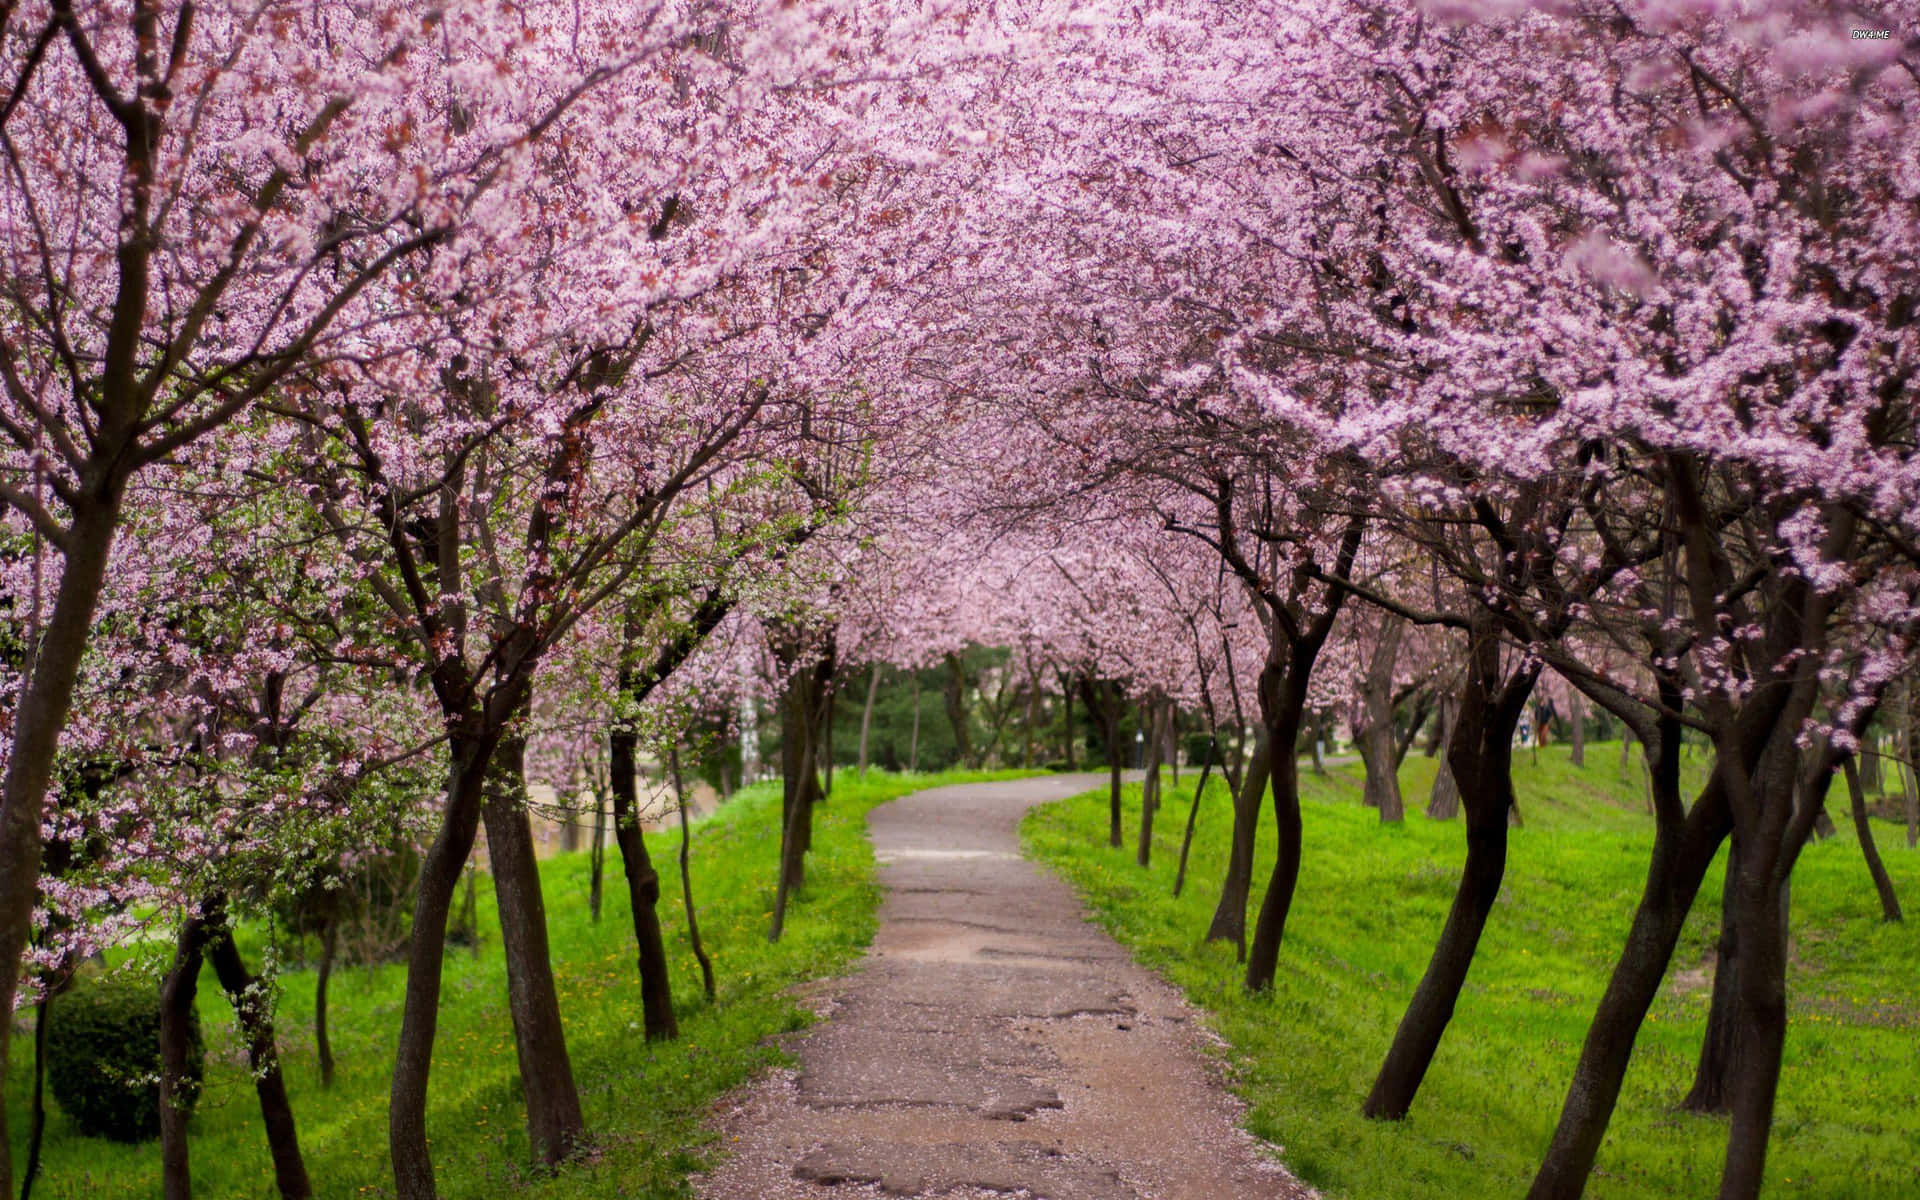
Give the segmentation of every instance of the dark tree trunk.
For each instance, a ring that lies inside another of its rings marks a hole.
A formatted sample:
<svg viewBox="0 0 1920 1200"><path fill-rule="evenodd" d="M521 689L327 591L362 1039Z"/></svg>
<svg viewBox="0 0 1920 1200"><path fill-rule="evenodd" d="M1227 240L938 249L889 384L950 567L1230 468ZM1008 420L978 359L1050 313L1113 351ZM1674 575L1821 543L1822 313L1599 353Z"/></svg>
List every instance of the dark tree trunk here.
<svg viewBox="0 0 1920 1200"><path fill-rule="evenodd" d="M1061 675L1063 706L1064 758L1067 771L1071 772L1076 769L1075 754L1076 731L1073 714L1073 689L1066 676Z"/></svg>
<svg viewBox="0 0 1920 1200"><path fill-rule="evenodd" d="M1850 795L1852 820L1860 846L1878 895L1885 922L1897 922L1903 919L1902 910L1890 878L1880 857L1870 824L1862 783L1851 759L1847 758L1843 766Z"/></svg>
<svg viewBox="0 0 1920 1200"><path fill-rule="evenodd" d="M920 722L920 682L919 671L913 673L911 726L908 769L909 773L917 772L918 737Z"/></svg>
<svg viewBox="0 0 1920 1200"><path fill-rule="evenodd" d="M1882 756L1878 751L1877 738L1862 738L1862 747L1857 756L1858 761L1857 772L1861 788L1867 793L1878 795L1883 791L1882 766Z"/></svg>
<svg viewBox="0 0 1920 1200"><path fill-rule="evenodd" d="M1449 820L1459 815L1460 807L1459 788L1447 753L1441 756L1425 813L1430 819ZM1458 698L1450 698L1442 704L1438 727L1444 747L1450 745L1460 703Z"/></svg>
<svg viewBox="0 0 1920 1200"><path fill-rule="evenodd" d="M1715 945L1715 971L1706 1026L1692 1086L1680 1103L1680 1109L1696 1113L1725 1115L1728 1111L1727 1094L1737 1039L1733 1019L1740 964L1738 924L1735 911L1736 865L1739 850L1737 836L1728 860L1722 894L1720 933Z"/></svg>
<svg viewBox="0 0 1920 1200"><path fill-rule="evenodd" d="M1579 693L1575 692L1570 695L1569 708L1570 736L1570 762L1574 767L1583 768L1585 764L1586 726L1585 710L1583 700Z"/></svg>
<svg viewBox="0 0 1920 1200"><path fill-rule="evenodd" d="M862 713L858 746L857 777L864 780L868 767L869 736L881 669L880 664L875 663L870 670L869 683Z"/></svg>
<svg viewBox="0 0 1920 1200"><path fill-rule="evenodd" d="M1190 850L1196 827L1198 811L1212 771L1217 743L1217 735L1210 738L1201 773L1193 797L1183 834L1178 866L1172 894L1177 899L1182 893L1186 876Z"/></svg>
<svg viewBox="0 0 1920 1200"><path fill-rule="evenodd" d="M1257 732L1253 754L1243 775L1240 789L1233 795L1234 817L1229 860L1221 895L1206 935L1205 941L1228 940L1235 944L1238 957L1243 961L1246 954L1246 912L1250 896L1257 826L1273 758L1268 731L1263 724Z"/></svg>
<svg viewBox="0 0 1920 1200"><path fill-rule="evenodd" d="M1161 758L1163 751L1160 723L1164 718L1157 702L1143 705L1143 718L1150 723L1143 781L1141 823L1137 842L1136 857L1137 865L1144 868L1150 866L1154 818L1159 799Z"/></svg>
<svg viewBox="0 0 1920 1200"><path fill-rule="evenodd" d="M435 1200L437 1193L425 1129L427 1097L448 924L454 894L477 834L485 780L498 737L457 737L452 741L447 794L440 831L422 859L415 894L402 1017L389 1104L389 1140L398 1200Z"/></svg>
<svg viewBox="0 0 1920 1200"><path fill-rule="evenodd" d="M673 1007L669 969L657 906L660 893L659 877L651 859L639 821L637 775L637 736L629 725L616 725L609 734L610 769L615 841L620 852L629 895L637 954L637 967L641 988L645 1037L649 1042L677 1038L677 1024Z"/></svg>
<svg viewBox="0 0 1920 1200"><path fill-rule="evenodd" d="M1378 809L1383 824L1403 821L1404 804L1397 776L1398 755L1394 724L1393 679L1405 623L1400 617L1385 616L1362 688L1362 706L1364 723L1355 736L1365 773L1363 802Z"/></svg>
<svg viewBox="0 0 1920 1200"><path fill-rule="evenodd" d="M197 987L206 935L206 925L199 915L188 915L178 936L174 963L162 983L159 1034L160 1069L159 1108L163 1195L166 1200L192 1200L187 1130L190 1113L184 1091L193 1087L189 1071L189 1030L194 1017Z"/></svg>
<svg viewBox="0 0 1920 1200"><path fill-rule="evenodd" d="M314 1027L317 1053L323 1090L332 1086L335 1069L335 1064L331 1046L328 1019L328 999L330 979L335 960L338 938L338 921L330 917L323 927L321 933L321 953L316 973L314 1008Z"/></svg>
<svg viewBox="0 0 1920 1200"><path fill-rule="evenodd" d="M682 836L678 857L690 946L702 973L704 997L710 1005L714 1002L716 993L712 964L704 948L699 931L692 887L690 861L690 822L677 745L669 747L669 762Z"/></svg>
<svg viewBox="0 0 1920 1200"><path fill-rule="evenodd" d="M524 741L518 735L501 741L490 773L483 812L505 958L509 1002L527 1111L527 1128L535 1159L550 1165L568 1160L584 1148L585 1124L567 1050L551 960L544 906L530 825L525 807Z"/></svg>
<svg viewBox="0 0 1920 1200"><path fill-rule="evenodd" d="M279 1192L284 1200L306 1200L313 1192L298 1141L297 1130L281 1067L271 1009L264 982L248 971L235 943L223 905L216 903L206 916L211 929L207 950L208 958L234 1010L238 1024L245 1039L250 1070L255 1086Z"/></svg>
<svg viewBox="0 0 1920 1200"><path fill-rule="evenodd" d="M1109 846L1115 848L1123 846L1121 811L1122 772L1125 754L1120 732L1120 725L1125 707L1125 696L1120 684L1111 680L1094 681L1091 676L1082 675L1080 685L1089 714L1100 723L1109 772Z"/></svg>
<svg viewBox="0 0 1920 1200"><path fill-rule="evenodd" d="M1714 780L1684 819L1678 819L1678 721L1667 718L1655 772L1662 814L1642 896L1623 948L1591 1024L1550 1145L1528 1193L1528 1200L1577 1200L1584 1189L1622 1086L1638 1033L1657 994L1702 881L1731 828L1723 791Z"/></svg>
<svg viewBox="0 0 1920 1200"><path fill-rule="evenodd" d="M1287 668L1270 661L1260 680L1261 701L1269 748L1269 776L1278 835L1277 855L1247 953L1244 985L1249 992L1270 989L1277 969L1278 955L1298 878L1302 847L1302 826L1298 791L1297 746L1304 706L1306 676L1311 668L1311 659L1301 663L1298 650Z"/></svg>
<svg viewBox="0 0 1920 1200"><path fill-rule="evenodd" d="M950 652L945 656L947 677L943 695L947 717L952 727L959 764L970 769L976 766L970 734L970 715L966 700L966 676L963 661L958 653Z"/></svg>
<svg viewBox="0 0 1920 1200"><path fill-rule="evenodd" d="M1489 615L1477 617L1467 680L1447 752L1465 811L1468 852L1455 898L1427 969L1416 990L1362 1110L1367 1118L1401 1120L1410 1108L1446 1030L1504 876L1510 815L1514 801L1511 777L1511 741L1538 672L1538 666L1524 668L1503 683L1500 677L1499 640Z"/></svg>
<svg viewBox="0 0 1920 1200"><path fill-rule="evenodd" d="M1784 889L1773 877L1772 854L1743 854L1735 843L1735 918L1742 931L1733 1013L1739 1044L1729 1075L1730 1129L1719 1200L1756 1200L1760 1193L1787 1023L1785 984L1786 912Z"/></svg>
<svg viewBox="0 0 1920 1200"><path fill-rule="evenodd" d="M120 511L125 477L116 469L85 490L73 505L57 586L47 624L34 650L24 689L12 709L14 721L4 778L0 780L0 1015L0 1085L8 1078L13 1013L21 966L32 936L34 909L38 901L44 805L55 762L58 740L68 720L77 675L87 648ZM94 443L96 461L115 461L134 434L129 424L103 427ZM0 1103L0 1196L12 1195L12 1162L4 1105Z"/></svg>
<svg viewBox="0 0 1920 1200"><path fill-rule="evenodd" d="M596 787L594 809L594 823L590 848L590 873L589 904L591 921L597 925L601 918L604 895L604 874L606 835L606 798L600 793L603 789ZM722 786L724 792L725 777L723 767Z"/></svg>
<svg viewBox="0 0 1920 1200"><path fill-rule="evenodd" d="M826 715L835 667L833 641L829 637L824 652L809 663L801 663L797 643L781 655L787 680L782 703L782 738L783 814L779 869L769 941L777 941L784 928L787 906L803 885L805 856L810 849L813 809L821 794L816 757L819 740L814 733Z"/></svg>
<svg viewBox="0 0 1920 1200"><path fill-rule="evenodd" d="M50 998L44 991L35 1005L34 1040L34 1071L31 1096L29 1136L21 1183L20 1200L30 1200L33 1186L39 1172L46 1120L45 1091L46 1047L48 1028L47 1022Z"/></svg>

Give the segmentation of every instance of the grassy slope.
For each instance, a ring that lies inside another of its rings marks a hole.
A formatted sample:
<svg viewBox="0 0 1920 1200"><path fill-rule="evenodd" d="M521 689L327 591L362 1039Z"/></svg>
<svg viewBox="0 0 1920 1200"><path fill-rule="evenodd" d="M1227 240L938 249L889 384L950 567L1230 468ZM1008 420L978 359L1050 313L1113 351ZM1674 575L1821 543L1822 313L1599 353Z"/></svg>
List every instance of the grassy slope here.
<svg viewBox="0 0 1920 1200"><path fill-rule="evenodd" d="M542 863L554 957L576 1079L603 1157L545 1182L526 1178L527 1143L490 890L481 885L482 953L450 952L432 1085L430 1131L443 1194L460 1197L514 1194L546 1199L681 1196L684 1177L707 1150L701 1124L717 1097L781 1057L766 1035L802 1026L809 1018L788 993L791 984L845 968L872 937L877 896L864 816L874 804L928 786L985 776L872 775L863 783L838 774L832 800L818 815L806 891L777 947L765 941L777 852L778 784L753 786L694 831L694 884L703 938L716 966L718 1004L707 1006L687 941L677 871L678 832L648 838L665 889L662 904L682 1037L677 1043L649 1046L642 1040L630 913L616 850L610 847L603 921L593 925L586 907L588 860L581 852ZM379 1196L391 1191L386 1141L386 1091L405 973L392 966L337 971L330 998L337 1072L332 1092L319 1089L311 1032L312 986L308 971L285 974L279 1025L291 1092L310 1172L323 1197ZM191 1156L198 1194L213 1198L274 1196L257 1106L226 1002L209 972L200 986L202 1020L210 1035L209 1082L192 1126ZM158 1144L131 1147L81 1136L58 1110L50 1114L45 1164L35 1198L158 1196ZM22 1039L7 1096L17 1155L23 1151L30 1039Z"/></svg>
<svg viewBox="0 0 1920 1200"><path fill-rule="evenodd" d="M1549 1136L1587 1024L1638 898L1651 839L1637 775L1622 779L1617 746L1592 746L1585 770L1573 768L1561 746L1519 756L1517 787L1528 826L1513 831L1508 876L1454 1019L1410 1119L1399 1125L1362 1121L1358 1109L1443 922L1465 851L1460 825L1420 815L1434 764L1413 755L1403 775L1411 812L1403 828L1383 827L1358 801L1359 766L1336 767L1328 780L1307 774L1303 871L1273 994L1249 998L1240 990L1231 947L1199 944L1217 895L1232 820L1222 785L1209 786L1184 897L1171 900L1171 881L1193 776L1157 821L1156 865L1143 874L1125 852L1104 847L1105 795L1082 796L1035 811L1024 828L1030 849L1074 884L1106 926L1213 1015L1255 1132L1283 1146L1292 1169L1332 1195L1371 1199L1522 1195ZM1791 1025L1769 1169L1769 1196L1857 1198L1920 1196L1920 920L1886 927L1843 809L1841 835L1807 849L1794 886ZM1605 1198L1710 1195L1716 1186L1727 1125L1674 1110L1689 1084L1709 998L1699 969L1718 929L1719 867L1704 888L1668 981L1646 1026L1587 1196ZM1920 859L1894 825L1876 823L1877 839L1909 912L1920 905ZM1270 808L1264 812L1257 871L1263 886L1274 855Z"/></svg>

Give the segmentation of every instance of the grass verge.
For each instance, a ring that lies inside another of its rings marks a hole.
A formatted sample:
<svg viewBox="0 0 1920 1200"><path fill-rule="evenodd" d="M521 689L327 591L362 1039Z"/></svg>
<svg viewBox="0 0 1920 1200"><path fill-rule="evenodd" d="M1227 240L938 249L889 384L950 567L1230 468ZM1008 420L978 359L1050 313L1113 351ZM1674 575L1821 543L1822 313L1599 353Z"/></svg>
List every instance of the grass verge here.
<svg viewBox="0 0 1920 1200"><path fill-rule="evenodd" d="M717 1002L706 1004L688 943L676 867L678 831L649 835L649 848L663 876L662 910L681 1032L677 1042L649 1045L642 1037L631 919L617 852L609 846L602 921L589 919L587 854L562 854L541 863L555 967L576 1080L600 1156L546 1178L527 1170L528 1151L497 927L488 886L480 885L480 951L450 950L432 1080L429 1131L443 1194L456 1197L523 1196L546 1200L677 1197L689 1194L684 1179L715 1151L703 1125L716 1099L783 1057L769 1035L802 1027L811 1017L790 994L793 984L844 970L873 936L878 895L864 817L873 806L923 787L1029 773L890 775L875 770L863 781L838 773L831 802L819 810L805 888L780 944L766 942L778 848L779 784L749 787L693 832L693 874L701 931L717 972ZM329 996L337 1077L331 1090L320 1089L312 1035L312 975L305 970L282 973L278 1020L285 1069L310 1173L322 1197L376 1197L392 1193L386 1138L386 1096L405 980L400 965L337 969ZM190 1148L196 1192L220 1200L276 1196L257 1105L230 1009L209 972L198 992L210 1049L206 1087L192 1123ZM37 1199L151 1197L160 1193L157 1143L130 1146L84 1137L52 1103ZM17 1163L24 1152L31 1039L19 1035L6 1095Z"/></svg>
<svg viewBox="0 0 1920 1200"><path fill-rule="evenodd" d="M1456 1013L1410 1118L1400 1124L1363 1121L1358 1110L1444 921L1464 854L1462 826L1420 814L1434 765L1415 754L1403 774L1410 812L1402 827L1386 827L1360 802L1360 766L1333 767L1324 779L1303 771L1305 859L1273 993L1246 996L1230 946L1201 944L1227 858L1232 812L1222 784L1209 785L1183 897L1170 892L1193 776L1185 773L1160 814L1152 869L1105 845L1106 795L1094 793L1035 809L1022 828L1028 851L1070 881L1106 928L1209 1013L1254 1133L1283 1147L1289 1167L1330 1196L1377 1200L1521 1196L1548 1141L1586 1028L1638 899L1652 838L1636 761L1623 773L1617 746L1598 745L1576 769L1561 746L1517 755L1516 783L1527 826L1513 830L1508 874ZM1768 1169L1768 1196L1864 1199L1920 1196L1920 922L1886 926L1843 809L1840 835L1808 848L1795 876L1790 985L1791 1022ZM1727 1123L1676 1111L1690 1081L1710 996L1710 949L1717 931L1723 861L1709 877L1637 1048L1619 1105L1586 1195L1601 1200L1709 1195L1716 1189ZM1875 822L1880 848L1908 910L1920 904L1920 858L1895 825ZM1255 875L1262 886L1275 854L1270 807L1264 813ZM1138 785L1127 810L1137 819Z"/></svg>

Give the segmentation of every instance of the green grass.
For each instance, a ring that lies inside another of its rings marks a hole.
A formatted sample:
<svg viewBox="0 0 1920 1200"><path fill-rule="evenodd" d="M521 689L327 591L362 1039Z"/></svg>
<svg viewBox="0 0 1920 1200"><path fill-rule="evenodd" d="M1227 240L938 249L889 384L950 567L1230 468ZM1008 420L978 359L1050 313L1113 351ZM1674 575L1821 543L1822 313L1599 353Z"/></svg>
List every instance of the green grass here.
<svg viewBox="0 0 1920 1200"><path fill-rule="evenodd" d="M1516 783L1527 826L1513 831L1507 877L1455 1016L1410 1118L1401 1124L1365 1122L1357 1112L1443 923L1464 854L1462 826L1421 814L1434 765L1415 754L1403 774L1410 812L1403 827L1385 827L1359 802L1359 765L1335 767L1324 780L1303 771L1305 859L1273 993L1252 998L1242 991L1231 947L1200 944L1217 895L1232 822L1223 786L1210 785L1183 898L1169 895L1193 774L1158 817L1154 868L1143 873L1125 852L1105 848L1106 796L1084 795L1034 811L1023 830L1030 851L1075 885L1105 926L1209 1013L1255 1134L1281 1145L1290 1167L1331 1196L1373 1200L1521 1196L1548 1141L1583 1035L1636 904L1652 839L1638 773L1621 776L1617 746L1590 746L1587 768L1572 768L1561 746L1518 756ZM1808 848L1795 877L1790 989L1792 1018L1769 1164L1768 1196L1907 1199L1920 1194L1920 923L1886 926L1843 809L1840 835ZM1711 1195L1716 1188L1727 1124L1675 1111L1690 1082L1709 999L1699 969L1717 931L1722 862L1708 880L1643 1034L1586 1195L1606 1199ZM1909 912L1920 909L1920 858L1895 825L1875 823L1878 842ZM1274 854L1270 807L1264 813L1256 876L1263 886ZM1705 759L1688 762L1697 781ZM1137 819L1138 786L1127 811Z"/></svg>
<svg viewBox="0 0 1920 1200"><path fill-rule="evenodd" d="M843 970L872 937L878 896L864 816L874 804L942 782L1020 775L888 775L874 771L863 784L848 772L837 775L832 801L819 811L806 888L778 946L766 943L778 844L778 785L755 785L694 830L694 883L702 934L717 974L718 1003L706 1005L688 943L676 869L678 831L649 837L649 847L665 880L662 905L681 1032L678 1042L650 1045L643 1041L630 914L616 850L609 848L603 920L595 925L587 912L588 858L580 852L542 862L554 961L576 1079L599 1152L597 1161L544 1178L531 1176L499 942L488 886L480 886L481 953L450 951L433 1072L429 1130L443 1194L456 1197L522 1195L547 1199L684 1196L686 1175L716 1150L702 1129L717 1097L783 1057L768 1035L802 1027L811 1018L791 994L793 984ZM337 970L329 996L337 1075L332 1090L320 1089L311 1031L312 976L303 970L285 973L278 1019L287 1077L310 1173L322 1197L390 1195L391 1176L386 1147L386 1094L405 978L400 966ZM209 971L198 993L209 1042L208 1083L191 1126L191 1156L197 1194L224 1199L275 1196L258 1109L229 1007ZM160 1193L157 1142L133 1147L84 1136L54 1107L36 1198L153 1197ZM24 1152L31 1039L18 1038L7 1098L17 1162Z"/></svg>

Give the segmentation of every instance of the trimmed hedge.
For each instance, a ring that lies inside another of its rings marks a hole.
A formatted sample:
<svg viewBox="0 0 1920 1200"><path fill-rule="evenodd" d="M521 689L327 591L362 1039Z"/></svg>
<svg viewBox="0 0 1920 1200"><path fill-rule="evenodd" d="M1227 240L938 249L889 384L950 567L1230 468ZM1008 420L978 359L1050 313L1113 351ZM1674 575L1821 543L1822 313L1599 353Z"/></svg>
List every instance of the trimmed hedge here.
<svg viewBox="0 0 1920 1200"><path fill-rule="evenodd" d="M93 978L54 1000L48 1011L47 1076L55 1100L86 1134L128 1142L146 1141L159 1135L160 992L154 981L123 973ZM189 1111L197 1100L206 1056L196 1013L189 1024L188 1072L192 1083L180 1090Z"/></svg>

